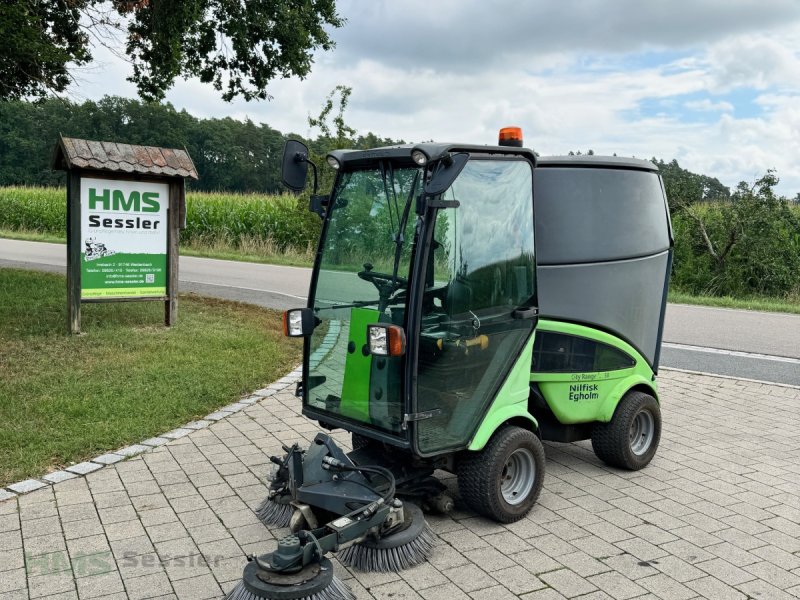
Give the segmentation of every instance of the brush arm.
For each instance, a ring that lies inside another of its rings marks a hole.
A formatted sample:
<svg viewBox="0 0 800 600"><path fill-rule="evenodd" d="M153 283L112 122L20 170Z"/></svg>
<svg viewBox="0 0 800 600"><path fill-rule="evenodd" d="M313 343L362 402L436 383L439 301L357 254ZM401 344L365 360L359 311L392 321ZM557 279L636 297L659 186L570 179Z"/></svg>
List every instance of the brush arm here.
<svg viewBox="0 0 800 600"><path fill-rule="evenodd" d="M353 517L339 517L322 527L312 530L302 530L296 534L290 535L279 541L276 549L272 553L248 557L263 571L289 573L297 571L310 564L317 562L328 552L338 551L342 545L358 541L364 538L372 531L379 529L388 521L391 514L399 508L376 502L374 510L360 509L360 515Z"/></svg>

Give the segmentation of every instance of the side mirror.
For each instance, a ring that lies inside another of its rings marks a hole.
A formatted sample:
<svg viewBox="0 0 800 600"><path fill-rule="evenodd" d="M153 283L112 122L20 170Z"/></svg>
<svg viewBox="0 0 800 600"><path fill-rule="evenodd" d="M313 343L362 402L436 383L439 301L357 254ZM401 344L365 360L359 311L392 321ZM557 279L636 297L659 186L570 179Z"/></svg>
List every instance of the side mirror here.
<svg viewBox="0 0 800 600"><path fill-rule="evenodd" d="M284 312L282 316L282 323L285 337L305 337L312 334L317 324L312 309L308 308L292 309Z"/></svg>
<svg viewBox="0 0 800 600"><path fill-rule="evenodd" d="M424 189L425 193L430 196L436 196L442 194L450 187L461 172L469 159L469 154L463 152L452 155L446 155L435 163L431 176Z"/></svg>
<svg viewBox="0 0 800 600"><path fill-rule="evenodd" d="M283 184L295 193L301 192L305 187L307 178L309 161L308 161L309 154L307 146L298 140L286 140L282 161L282 180Z"/></svg>

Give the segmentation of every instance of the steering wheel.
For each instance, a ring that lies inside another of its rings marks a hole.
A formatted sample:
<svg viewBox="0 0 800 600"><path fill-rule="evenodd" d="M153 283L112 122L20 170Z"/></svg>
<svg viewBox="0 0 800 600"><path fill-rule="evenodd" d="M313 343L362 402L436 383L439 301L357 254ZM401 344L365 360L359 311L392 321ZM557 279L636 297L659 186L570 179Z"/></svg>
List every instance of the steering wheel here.
<svg viewBox="0 0 800 600"><path fill-rule="evenodd" d="M390 274L381 273L372 270L372 265L369 263L364 263L364 270L357 273L358 277L364 280L372 283L380 290L388 286L392 287L392 291L397 288L406 286L408 282L406 278L399 276L394 277Z"/></svg>

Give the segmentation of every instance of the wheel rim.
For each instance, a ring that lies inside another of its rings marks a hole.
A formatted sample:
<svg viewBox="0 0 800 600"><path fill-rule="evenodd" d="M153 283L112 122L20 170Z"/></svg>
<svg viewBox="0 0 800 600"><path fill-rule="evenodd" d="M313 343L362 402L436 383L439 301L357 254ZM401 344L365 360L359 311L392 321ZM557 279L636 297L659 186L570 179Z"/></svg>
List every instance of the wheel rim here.
<svg viewBox="0 0 800 600"><path fill-rule="evenodd" d="M511 505L521 504L529 495L534 486L536 475L536 466L532 452L526 448L518 448L508 458L501 474L501 492L504 500Z"/></svg>
<svg viewBox="0 0 800 600"><path fill-rule="evenodd" d="M636 414L631 426L629 437L631 451L636 455L639 456L647 452L651 445L654 437L655 427L655 423L653 415L647 410L643 410Z"/></svg>

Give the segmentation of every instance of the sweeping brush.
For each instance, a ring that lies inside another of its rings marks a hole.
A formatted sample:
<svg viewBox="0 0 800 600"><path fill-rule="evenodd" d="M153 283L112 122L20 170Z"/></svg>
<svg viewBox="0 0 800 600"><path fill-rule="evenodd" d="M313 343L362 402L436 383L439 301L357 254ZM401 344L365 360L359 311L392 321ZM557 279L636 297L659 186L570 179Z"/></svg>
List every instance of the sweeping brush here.
<svg viewBox="0 0 800 600"><path fill-rule="evenodd" d="M408 524L403 530L377 540L369 539L351 546L338 553L337 557L341 563L360 571L373 572L397 572L426 562L434 549L435 534L425 520L421 509L415 505L406 503L404 511Z"/></svg>
<svg viewBox="0 0 800 600"><path fill-rule="evenodd" d="M333 567L330 561L323 557L319 562L308 566L298 573L286 574L261 571L255 562L251 562L245 567L242 580L225 596L225 600L356 600L355 596L348 586L333 574Z"/></svg>
<svg viewBox="0 0 800 600"><path fill-rule="evenodd" d="M255 513L259 520L266 526L289 527L291 517L294 511L294 507L289 504L290 498L287 496L278 496L276 501L267 496L259 505L256 509ZM285 498L286 502L280 502Z"/></svg>

